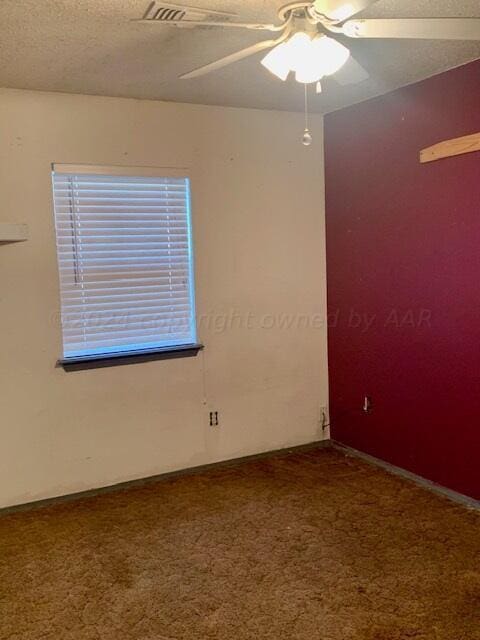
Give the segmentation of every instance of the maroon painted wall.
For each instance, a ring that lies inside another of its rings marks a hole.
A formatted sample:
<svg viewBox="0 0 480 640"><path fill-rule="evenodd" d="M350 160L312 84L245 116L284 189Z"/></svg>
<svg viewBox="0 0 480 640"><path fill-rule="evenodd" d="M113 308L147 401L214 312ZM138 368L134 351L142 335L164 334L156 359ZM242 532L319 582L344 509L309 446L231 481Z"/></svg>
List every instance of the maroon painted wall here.
<svg viewBox="0 0 480 640"><path fill-rule="evenodd" d="M421 165L418 160L419 150L443 140L480 131L480 60L460 68L326 116L326 140L327 260L329 327L330 405L333 438L464 494L480 499L480 152ZM372 396L372 411L368 416L362 412L363 395Z"/></svg>

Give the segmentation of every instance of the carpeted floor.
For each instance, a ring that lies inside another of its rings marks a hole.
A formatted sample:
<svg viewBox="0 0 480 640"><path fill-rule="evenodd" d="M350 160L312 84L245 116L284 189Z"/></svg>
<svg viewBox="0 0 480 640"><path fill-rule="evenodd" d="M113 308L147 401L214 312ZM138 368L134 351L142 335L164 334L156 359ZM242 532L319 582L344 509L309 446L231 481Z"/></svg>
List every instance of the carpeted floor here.
<svg viewBox="0 0 480 640"><path fill-rule="evenodd" d="M480 515L334 450L318 449L155 482L149 485L0 517L0 640L392 640L480 640Z"/></svg>

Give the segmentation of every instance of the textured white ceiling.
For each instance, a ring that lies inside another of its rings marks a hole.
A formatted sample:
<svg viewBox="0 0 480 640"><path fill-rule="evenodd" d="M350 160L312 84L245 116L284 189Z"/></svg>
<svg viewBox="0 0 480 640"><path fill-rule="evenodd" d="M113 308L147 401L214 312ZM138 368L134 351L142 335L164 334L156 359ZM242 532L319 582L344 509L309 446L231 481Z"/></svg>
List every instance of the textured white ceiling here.
<svg viewBox="0 0 480 640"><path fill-rule="evenodd" d="M179 74L265 38L263 33L215 29L180 29L159 25L141 25L130 20L142 16L150 0L0 0L0 86L7 87L248 107L299 110L303 107L303 88L293 80L283 84L260 66L258 56L207 76L193 80L178 80ZM327 112L413 82L480 57L480 42L413 41L349 41L348 44L355 56L370 72L372 78L358 85L339 87L331 78L325 82L323 94L313 99L312 110ZM480 0L380 0L363 15L372 17L480 16ZM285 0L189 0L192 5L237 13L241 19L275 21L278 8L285 4Z"/></svg>

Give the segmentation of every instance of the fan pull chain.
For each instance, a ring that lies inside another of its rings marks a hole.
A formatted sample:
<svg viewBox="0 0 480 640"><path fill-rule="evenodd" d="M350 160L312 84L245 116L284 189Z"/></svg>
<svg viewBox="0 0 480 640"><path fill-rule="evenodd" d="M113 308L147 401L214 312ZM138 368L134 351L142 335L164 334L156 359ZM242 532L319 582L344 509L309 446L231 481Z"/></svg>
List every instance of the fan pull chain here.
<svg viewBox="0 0 480 640"><path fill-rule="evenodd" d="M304 84L304 95L305 117L305 126L304 133L302 139L302 144L305 146L311 146L313 139L309 129L308 114L308 95L307 84Z"/></svg>

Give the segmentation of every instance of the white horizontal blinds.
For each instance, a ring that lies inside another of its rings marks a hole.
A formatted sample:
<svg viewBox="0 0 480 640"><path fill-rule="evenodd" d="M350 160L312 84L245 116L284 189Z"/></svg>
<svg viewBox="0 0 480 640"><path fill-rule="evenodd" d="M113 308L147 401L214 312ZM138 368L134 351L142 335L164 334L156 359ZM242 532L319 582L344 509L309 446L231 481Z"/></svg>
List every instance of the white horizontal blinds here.
<svg viewBox="0 0 480 640"><path fill-rule="evenodd" d="M120 352L190 344L196 343L194 309L188 178L116 175L76 172L68 172L53 172L53 183L61 298L64 357Z"/></svg>

